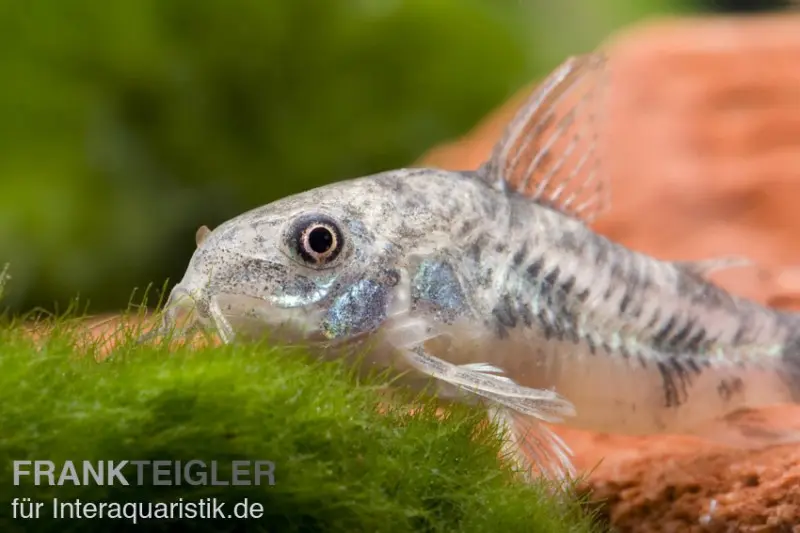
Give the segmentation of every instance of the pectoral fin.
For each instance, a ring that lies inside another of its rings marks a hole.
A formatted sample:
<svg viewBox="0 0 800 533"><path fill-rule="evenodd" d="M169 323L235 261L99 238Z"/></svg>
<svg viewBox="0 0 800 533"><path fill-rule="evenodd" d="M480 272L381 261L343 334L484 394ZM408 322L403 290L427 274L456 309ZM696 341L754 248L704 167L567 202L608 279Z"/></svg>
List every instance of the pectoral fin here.
<svg viewBox="0 0 800 533"><path fill-rule="evenodd" d="M569 449L562 440L541 422L560 422L565 417L574 416L575 410L570 402L553 391L528 388L517 384L507 376L501 375L502 370L489 364L481 363L456 366L426 353L422 347L406 351L405 355L411 365L418 370L459 389L482 397L490 401L489 411L491 416L509 430L507 449L526 473L530 470L527 458L531 459L540 473L554 479L562 479L567 476L574 476Z"/></svg>
<svg viewBox="0 0 800 533"><path fill-rule="evenodd" d="M458 366L428 354L421 346L405 352L406 358L411 365L420 371L454 386L482 396L513 409L546 421L557 422L568 416L574 416L575 410L570 402L553 391L529 388L519 385L506 376L500 376L492 374L496 369L490 365L468 365Z"/></svg>

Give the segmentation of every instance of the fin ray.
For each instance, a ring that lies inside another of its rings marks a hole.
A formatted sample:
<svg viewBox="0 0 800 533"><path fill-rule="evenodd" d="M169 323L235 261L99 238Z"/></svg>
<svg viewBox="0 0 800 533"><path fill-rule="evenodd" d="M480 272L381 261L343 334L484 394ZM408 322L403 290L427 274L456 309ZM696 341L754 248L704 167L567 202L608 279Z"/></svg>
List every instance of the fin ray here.
<svg viewBox="0 0 800 533"><path fill-rule="evenodd" d="M706 278L711 274L717 271L737 268L754 267L754 262L747 258L739 256L721 256L712 258L690 261L682 261L674 262L678 267L702 278Z"/></svg>
<svg viewBox="0 0 800 533"><path fill-rule="evenodd" d="M570 216L590 222L610 206L609 181L600 171L599 130L600 94L605 85L605 55L598 53L570 57L544 80L527 100L507 127L501 139L495 146L489 160L482 166L480 171L484 179L500 188L510 188L518 193L559 210Z"/></svg>
<svg viewBox="0 0 800 533"><path fill-rule="evenodd" d="M575 478L576 474L572 460L572 450L558 435L534 417L526 416L512 410L497 406L493 406L489 408L490 417L507 430L508 440L504 449L515 461L522 470L531 477L533 466L541 474L552 480L563 480L567 478Z"/></svg>
<svg viewBox="0 0 800 533"><path fill-rule="evenodd" d="M423 373L455 386L480 395L489 394L494 397L506 399L510 403L524 409L532 403L536 405L542 404L571 405L567 400L563 398L554 391L530 388L519 385L505 376L499 376L470 368L458 366L426 353L421 346L407 351L406 356L409 363ZM568 409L563 412L570 413Z"/></svg>

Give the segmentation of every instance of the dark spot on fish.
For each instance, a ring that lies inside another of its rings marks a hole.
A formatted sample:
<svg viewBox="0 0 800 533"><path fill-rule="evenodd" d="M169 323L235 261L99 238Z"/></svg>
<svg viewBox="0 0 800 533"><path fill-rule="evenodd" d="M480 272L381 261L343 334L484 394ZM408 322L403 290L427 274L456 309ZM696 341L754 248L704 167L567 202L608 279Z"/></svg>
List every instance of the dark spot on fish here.
<svg viewBox="0 0 800 533"><path fill-rule="evenodd" d="M547 275L544 280L545 282L542 286L542 293L544 297L545 305L551 310L554 317L552 323L553 333L561 340L569 338L577 343L577 319L569 300L570 292L574 286L575 281L572 276L563 284L559 285L560 268L557 267Z"/></svg>
<svg viewBox="0 0 800 533"><path fill-rule="evenodd" d="M693 358L688 358L685 363L689 370L698 375L702 373L702 368L698 362L698 361Z"/></svg>
<svg viewBox="0 0 800 533"><path fill-rule="evenodd" d="M395 286L399 283L400 279L400 274L397 270L393 269L388 269L383 272L382 281L387 285L391 287Z"/></svg>
<svg viewBox="0 0 800 533"><path fill-rule="evenodd" d="M613 293L614 287L615 289L615 284L613 283L609 283L609 284L605 291L603 296L604 300L610 300Z"/></svg>
<svg viewBox="0 0 800 533"><path fill-rule="evenodd" d="M546 340L552 339L555 335L555 331L549 322L545 319L540 319L540 326L544 335Z"/></svg>
<svg viewBox="0 0 800 533"><path fill-rule="evenodd" d="M492 311L492 312L496 319L498 321L504 326L511 328L517 327L517 317L512 305L511 299L508 294L505 294L495 306Z"/></svg>
<svg viewBox="0 0 800 533"><path fill-rule="evenodd" d="M288 276L288 271L286 267L279 263L257 259L250 258L242 260L239 264L239 268L236 271L236 281L242 283L259 283L268 280L280 279ZM312 285L312 282L307 278L298 276L298 279L306 282L307 284Z"/></svg>
<svg viewBox="0 0 800 533"><path fill-rule="evenodd" d="M680 362L673 359L671 362L673 369L678 377L681 395L684 402L686 397L688 397L688 392L687 388L691 385L692 379L683 361Z"/></svg>
<svg viewBox="0 0 800 533"><path fill-rule="evenodd" d="M550 273L545 276L544 280L545 284L551 288L555 287L558 280L558 277L560 273L560 267L556 266Z"/></svg>
<svg viewBox="0 0 800 533"><path fill-rule="evenodd" d="M503 253L508 249L507 244L506 244L502 242L499 242L495 244L495 252L499 253Z"/></svg>
<svg viewBox="0 0 800 533"><path fill-rule="evenodd" d="M692 384L692 379L683 362L671 356L666 362L662 361L657 361L657 367L662 378L662 385L665 397L665 407L669 408L678 407L684 403L688 396L688 387Z"/></svg>
<svg viewBox="0 0 800 533"><path fill-rule="evenodd" d="M597 264L602 265L607 264L610 252L609 248L609 244L603 238L599 238L595 241L596 247L596 257L595 257Z"/></svg>
<svg viewBox="0 0 800 533"><path fill-rule="evenodd" d="M627 277L623 269L622 263L619 259L612 261L611 268L611 273L612 277L616 279L616 280L625 281Z"/></svg>
<svg viewBox="0 0 800 533"><path fill-rule="evenodd" d="M743 340L747 329L743 323L739 324L736 332L732 340L732 345L739 345Z"/></svg>
<svg viewBox="0 0 800 533"><path fill-rule="evenodd" d="M464 313L466 309L466 300L460 283L451 265L444 260L430 259L425 259L419 265L414 273L411 284L412 307L416 309L421 308L431 312L437 319L446 323L451 323L458 316Z"/></svg>
<svg viewBox="0 0 800 533"><path fill-rule="evenodd" d="M744 383L739 377L735 377L728 380L724 379L720 380L717 389L718 394L723 401L729 402L734 395L739 394L744 390Z"/></svg>
<svg viewBox="0 0 800 533"><path fill-rule="evenodd" d="M538 280L538 278L542 270L544 265L543 258L539 258L526 269L527 275L534 281Z"/></svg>
<svg viewBox="0 0 800 533"><path fill-rule="evenodd" d="M478 270L475 276L475 283L479 288L487 289L492 286L493 282L493 269L485 267L478 265Z"/></svg>
<svg viewBox="0 0 800 533"><path fill-rule="evenodd" d="M693 335L687 342L686 347L686 351L694 353L699 353L704 350L700 348L704 346L703 342L706 338L707 333L705 328L700 327L702 328Z"/></svg>
<svg viewBox="0 0 800 533"><path fill-rule="evenodd" d="M621 300L619 307L620 313L625 313L629 306L632 300L628 289L626 289Z"/></svg>
<svg viewBox="0 0 800 533"><path fill-rule="evenodd" d="M523 243L521 247L515 252L512 258L513 265L515 268L519 268L528 255L528 248L527 243Z"/></svg>
<svg viewBox="0 0 800 533"><path fill-rule="evenodd" d="M396 231L398 235L402 238L410 240L416 239L422 235L421 231L412 227L403 221L398 227Z"/></svg>
<svg viewBox="0 0 800 533"><path fill-rule="evenodd" d="M481 234L472 242L467 251L467 256L473 260L479 262L484 249L486 249L488 242L488 238L485 234Z"/></svg>
<svg viewBox="0 0 800 533"><path fill-rule="evenodd" d="M597 351L597 348L591 337L587 336L585 340L587 345L588 345L590 352L592 355L596 355Z"/></svg>
<svg viewBox="0 0 800 533"><path fill-rule="evenodd" d="M590 295L590 290L587 288L582 291L576 295L576 297L581 303L585 303L588 299Z"/></svg>
<svg viewBox="0 0 800 533"><path fill-rule="evenodd" d="M388 175L378 178L380 184L387 188L394 193L398 195L402 195L408 189L405 181L407 177L411 177L415 175L411 172L409 173L402 177L395 175Z"/></svg>
<svg viewBox="0 0 800 533"><path fill-rule="evenodd" d="M629 312L629 316L634 319L639 319L644 311L644 298L637 298L635 305L630 308Z"/></svg>
<svg viewBox="0 0 800 533"><path fill-rule="evenodd" d="M406 198L406 200L403 207L405 211L415 211L419 209L421 205L418 199L413 197Z"/></svg>
<svg viewBox="0 0 800 533"><path fill-rule="evenodd" d="M563 233L558 240L559 247L567 251L573 252L578 250L581 248L580 243L576 235L572 232L567 231Z"/></svg>
<svg viewBox="0 0 800 533"><path fill-rule="evenodd" d="M537 284L540 288L543 307L537 315L538 321L546 339L557 338L561 340L568 339L577 344L581 340L578 327L578 317L573 297L576 281L575 277L571 275L565 279L560 269L557 265L553 270L546 274L541 283ZM543 260L541 259L529 266L526 271L532 281L536 281L542 273L543 265ZM588 289L577 296L579 300L584 296L588 297Z"/></svg>
<svg viewBox="0 0 800 533"><path fill-rule="evenodd" d="M460 229L458 231L459 234L464 235L472 232L476 226L476 220L470 219L463 222Z"/></svg>
<svg viewBox="0 0 800 533"><path fill-rule="evenodd" d="M660 310L658 306L655 307L653 314L647 324L646 328L649 329L653 328L661 319L661 315Z"/></svg>
<svg viewBox="0 0 800 533"><path fill-rule="evenodd" d="M493 320L489 325L494 331L495 336L499 339L503 340L508 338L509 334L507 328L498 320Z"/></svg>
<svg viewBox="0 0 800 533"><path fill-rule="evenodd" d="M689 335L693 329L695 325L695 321L689 318L685 326L680 330L670 339L668 343L673 350L679 350L682 348L682 344L686 341Z"/></svg>
<svg viewBox="0 0 800 533"><path fill-rule="evenodd" d="M575 276L570 276L561 286L561 290L564 296L570 296L572 291L574 288L576 281Z"/></svg>
<svg viewBox="0 0 800 533"><path fill-rule="evenodd" d="M661 348L664 344L666 340L674 328L676 324L676 320L675 316L670 316L667 324L660 329L653 338L653 342L657 347Z"/></svg>
<svg viewBox="0 0 800 533"><path fill-rule="evenodd" d="M658 361L656 364L662 379L662 387L665 397L665 405L667 408L677 406L678 402L677 395L677 390L674 382L674 378L668 366L663 361Z"/></svg>
<svg viewBox="0 0 800 533"><path fill-rule="evenodd" d="M533 324L533 317L531 309L529 303L523 303L519 307L520 315L526 327L531 327Z"/></svg>
<svg viewBox="0 0 800 533"><path fill-rule="evenodd" d="M475 261L479 261L481 256L482 248L476 241L475 243L471 244L467 252L467 256L471 258Z"/></svg>

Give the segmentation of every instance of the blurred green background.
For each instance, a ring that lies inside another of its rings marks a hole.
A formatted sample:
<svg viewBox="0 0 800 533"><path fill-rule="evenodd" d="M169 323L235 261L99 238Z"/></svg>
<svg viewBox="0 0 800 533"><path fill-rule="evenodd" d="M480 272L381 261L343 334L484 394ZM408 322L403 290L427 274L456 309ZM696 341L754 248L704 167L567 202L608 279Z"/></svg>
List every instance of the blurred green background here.
<svg viewBox="0 0 800 533"><path fill-rule="evenodd" d="M10 262L12 278L6 301L16 312L39 306L51 309L79 294L95 312L125 308L133 288L180 278L194 247L194 232L202 223L212 227L248 209L313 186L410 164L432 146L463 134L493 108L569 55L591 49L618 27L650 15L700 9L727 9L723 1L689 4L689 0L563 0L230 0L222 1L180 0L56 0L33 2L0 0L0 263Z"/></svg>

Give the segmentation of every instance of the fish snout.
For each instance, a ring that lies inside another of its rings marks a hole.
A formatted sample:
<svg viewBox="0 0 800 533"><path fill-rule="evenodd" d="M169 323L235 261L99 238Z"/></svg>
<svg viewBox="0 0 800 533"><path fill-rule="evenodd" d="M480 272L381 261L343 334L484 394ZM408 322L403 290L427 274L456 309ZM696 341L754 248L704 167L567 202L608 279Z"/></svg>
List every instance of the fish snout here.
<svg viewBox="0 0 800 533"><path fill-rule="evenodd" d="M164 307L161 330L165 332L187 333L200 325L205 325L210 318L207 298L202 289L194 289L178 284L173 289Z"/></svg>

